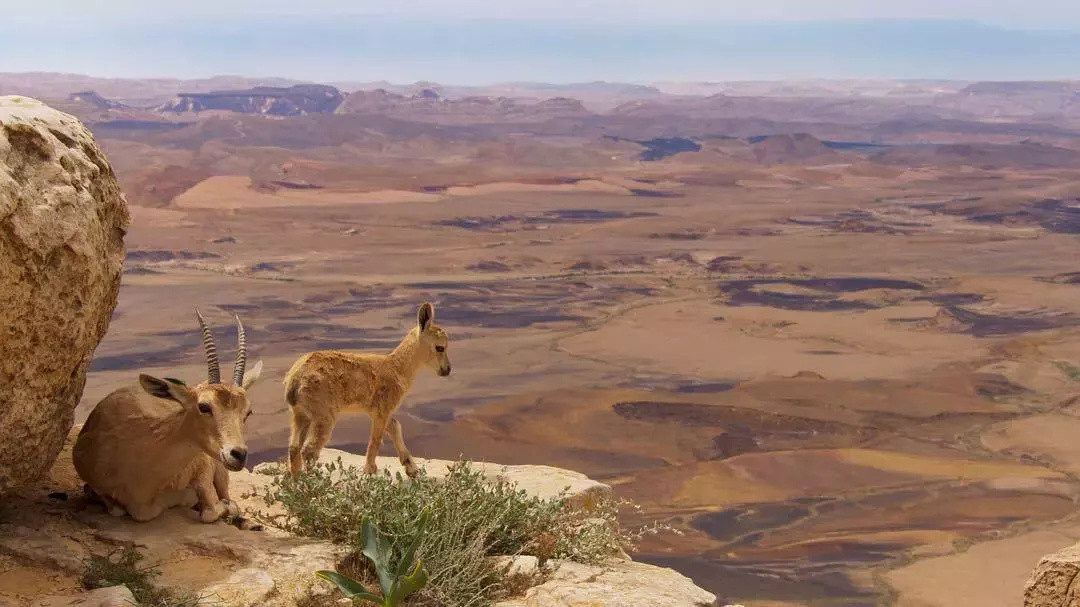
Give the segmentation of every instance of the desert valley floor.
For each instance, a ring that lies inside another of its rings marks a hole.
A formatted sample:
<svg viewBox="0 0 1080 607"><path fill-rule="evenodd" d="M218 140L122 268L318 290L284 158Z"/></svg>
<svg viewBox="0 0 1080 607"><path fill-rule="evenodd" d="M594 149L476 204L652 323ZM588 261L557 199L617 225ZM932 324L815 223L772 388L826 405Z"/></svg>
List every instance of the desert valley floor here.
<svg viewBox="0 0 1080 607"><path fill-rule="evenodd" d="M233 312L243 316L253 353L265 360L264 382L254 390L255 413L248 426L256 461L279 458L287 441L288 418L279 381L297 355L319 348L388 350L402 336L423 299L437 303L437 319L451 334L452 377L423 374L402 413L408 444L419 456L567 466L603 480L644 507L644 518L666 520L684 531L682 537L660 535L643 544L641 558L681 569L717 595L749 605L871 605L890 593L917 603L919 594L963 591L973 605L1017 595L1036 558L1080 536L1080 522L1055 523L1075 510L1077 403L1071 398L1080 382L1080 300L1074 280L1080 206L1031 207L1053 227L982 219L1010 198L1058 200L1074 174L908 171L863 174L850 166L762 170L752 178L714 187L700 167L682 166L672 173L627 172L562 186L507 183L413 200L338 192L310 205L299 195L256 192L236 178L211 178L188 191L170 208L136 207L120 301L108 338L98 350L80 413L142 368L195 380L203 373L191 307L198 303L216 326L221 348L231 348ZM331 444L362 451L368 434L366 416L340 423ZM988 551L996 575L971 562Z"/></svg>

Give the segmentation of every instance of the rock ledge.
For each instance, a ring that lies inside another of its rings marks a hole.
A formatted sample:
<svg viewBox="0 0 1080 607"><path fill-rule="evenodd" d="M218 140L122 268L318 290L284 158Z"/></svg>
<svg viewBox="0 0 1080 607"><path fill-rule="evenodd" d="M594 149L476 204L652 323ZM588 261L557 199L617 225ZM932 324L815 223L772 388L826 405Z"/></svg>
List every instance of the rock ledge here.
<svg viewBox="0 0 1080 607"><path fill-rule="evenodd" d="M205 596L204 604L222 607L290 607L303 600L323 597L310 605L334 605L329 585L312 575L318 569L334 569L346 555L344 549L323 541L294 537L280 530L244 531L224 523L206 525L197 521L195 513L173 509L148 524L110 516L98 505L79 507L77 498L59 503L43 497L60 489L76 496L81 486L70 465L70 450L66 450L53 469L52 477L14 499L0 528L0 567L7 561L49 578L50 597L42 598L45 593L32 594L0 583L0 606L57 607L72 605L111 607L123 591L86 593L79 589L78 578L90 553L102 554L117 546L136 546L161 572L160 583ZM707 607L716 605L716 598L676 571L615 557L601 567L565 561L548 562L544 583L529 589L524 596L499 603L496 607ZM539 497L555 496L568 489L570 501L585 505L591 500L611 493L610 487L577 473L544 466L502 466L495 464L475 464L487 474L506 478ZM268 510L261 498L254 496L268 488L278 465L263 465L231 475L233 496L245 511ZM362 467L363 456L330 449L323 451L323 461L341 460L347 466ZM441 477L453 462L438 460L417 460L432 476ZM521 570L536 569L535 557L517 557L512 566ZM394 473L401 469L395 458L379 458L378 465Z"/></svg>

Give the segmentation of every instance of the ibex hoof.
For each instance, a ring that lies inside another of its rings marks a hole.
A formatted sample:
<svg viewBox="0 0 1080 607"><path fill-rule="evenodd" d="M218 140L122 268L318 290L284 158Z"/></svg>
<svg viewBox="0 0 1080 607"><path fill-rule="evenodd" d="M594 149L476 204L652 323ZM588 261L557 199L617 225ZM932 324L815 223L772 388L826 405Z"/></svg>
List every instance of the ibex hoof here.
<svg viewBox="0 0 1080 607"><path fill-rule="evenodd" d="M126 510L122 507L118 505L111 505L108 509L109 514L114 517L122 517L126 514Z"/></svg>
<svg viewBox="0 0 1080 607"><path fill-rule="evenodd" d="M226 510L224 515L231 517L238 517L240 514L240 510L239 506L235 503L229 500L222 500L221 503L225 505Z"/></svg>
<svg viewBox="0 0 1080 607"><path fill-rule="evenodd" d="M364 467L364 474L371 475L377 473L377 466L373 463L366 463Z"/></svg>
<svg viewBox="0 0 1080 607"><path fill-rule="evenodd" d="M200 520L205 523L212 523L217 521L228 512L228 507L223 503L219 502L213 506L207 507L202 510L200 514Z"/></svg>

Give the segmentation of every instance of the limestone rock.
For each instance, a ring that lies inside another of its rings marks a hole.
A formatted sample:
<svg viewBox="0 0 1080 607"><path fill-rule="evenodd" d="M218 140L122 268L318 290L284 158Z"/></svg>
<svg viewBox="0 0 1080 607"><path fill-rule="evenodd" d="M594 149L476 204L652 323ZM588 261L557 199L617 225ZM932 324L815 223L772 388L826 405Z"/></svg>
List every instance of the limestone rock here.
<svg viewBox="0 0 1080 607"><path fill-rule="evenodd" d="M39 600L33 603L34 607L131 607L136 604L134 596L126 586L120 585L90 591L74 596L48 598Z"/></svg>
<svg viewBox="0 0 1080 607"><path fill-rule="evenodd" d="M489 478L502 478L511 481L531 495L543 498L556 497L566 490L566 495L570 501L587 507L590 502L599 498L608 497L612 494L611 488L580 473L554 467L535 465L504 465L482 462L472 462L473 468L482 472ZM340 458L343 465L363 469L365 461L364 455L329 448L322 450L319 461L325 463L335 462ZM453 461L417 458L413 456L416 463L435 479L444 477ZM404 469L395 457L377 457L377 464L380 473L404 474ZM282 471L281 464L267 463L254 467L255 474L274 474ZM231 477L236 480L239 475L235 474Z"/></svg>
<svg viewBox="0 0 1080 607"><path fill-rule="evenodd" d="M13 525L0 525L0 553L7 554L25 562L32 562L75 574L80 573L84 565L84 560L88 555L79 544L67 542L62 538L45 530Z"/></svg>
<svg viewBox="0 0 1080 607"><path fill-rule="evenodd" d="M497 569L504 570L507 576L523 575L528 576L538 575L541 571L539 560L536 556L526 555L518 555L516 556L506 556L490 557Z"/></svg>
<svg viewBox="0 0 1080 607"><path fill-rule="evenodd" d="M88 130L75 118L26 97L0 96L0 343L4 344L0 364L0 453L0 493L6 493L44 474L56 458L73 423L73 412L81 396L91 356L105 334L116 303L123 258L123 238L130 222L126 203L110 165Z"/></svg>
<svg viewBox="0 0 1080 607"><path fill-rule="evenodd" d="M624 560L615 560L604 566L592 566L569 562L557 562L555 571L547 581L528 590L525 597L497 603L495 607L714 607L717 603L715 596L693 584L690 579L670 569Z"/></svg>
<svg viewBox="0 0 1080 607"><path fill-rule="evenodd" d="M1036 566L1025 587L1024 600L1024 607L1080 607L1080 587L1073 582L1080 576L1080 543L1043 557Z"/></svg>
<svg viewBox="0 0 1080 607"><path fill-rule="evenodd" d="M265 605L268 598L276 589L274 580L270 574L265 570L253 568L245 568L235 572L222 582L205 587L201 591L200 605L219 607L254 607Z"/></svg>
<svg viewBox="0 0 1080 607"><path fill-rule="evenodd" d="M322 584L313 574L320 569L335 569L346 554L346 549L323 541L296 537L272 528L261 531L244 531L225 523L205 524L198 521L195 513L173 508L154 521L137 524L125 517L111 517L102 512L88 510L77 518L92 529L94 537L110 545L138 545L150 562L161 563L162 578L166 580L177 562L188 568L186 587L209 600L204 604L237 607L292 605L313 593ZM191 567L203 571L208 582L191 585Z"/></svg>

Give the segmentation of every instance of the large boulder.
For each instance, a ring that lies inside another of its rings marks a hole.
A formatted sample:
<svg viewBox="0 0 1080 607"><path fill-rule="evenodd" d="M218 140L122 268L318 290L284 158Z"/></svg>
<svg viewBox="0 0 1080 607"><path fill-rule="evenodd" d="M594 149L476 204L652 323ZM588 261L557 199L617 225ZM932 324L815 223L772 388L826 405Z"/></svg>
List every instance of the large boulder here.
<svg viewBox="0 0 1080 607"><path fill-rule="evenodd" d="M1024 607L1080 607L1080 588L1076 581L1080 575L1080 543L1043 557L1036 566L1025 587L1024 598Z"/></svg>
<svg viewBox="0 0 1080 607"><path fill-rule="evenodd" d="M89 131L76 118L27 97L0 96L0 346L0 495L43 475L55 460L73 424L73 413L82 393L91 356L105 334L117 300L123 257L123 239L130 221L126 203L112 169Z"/></svg>

